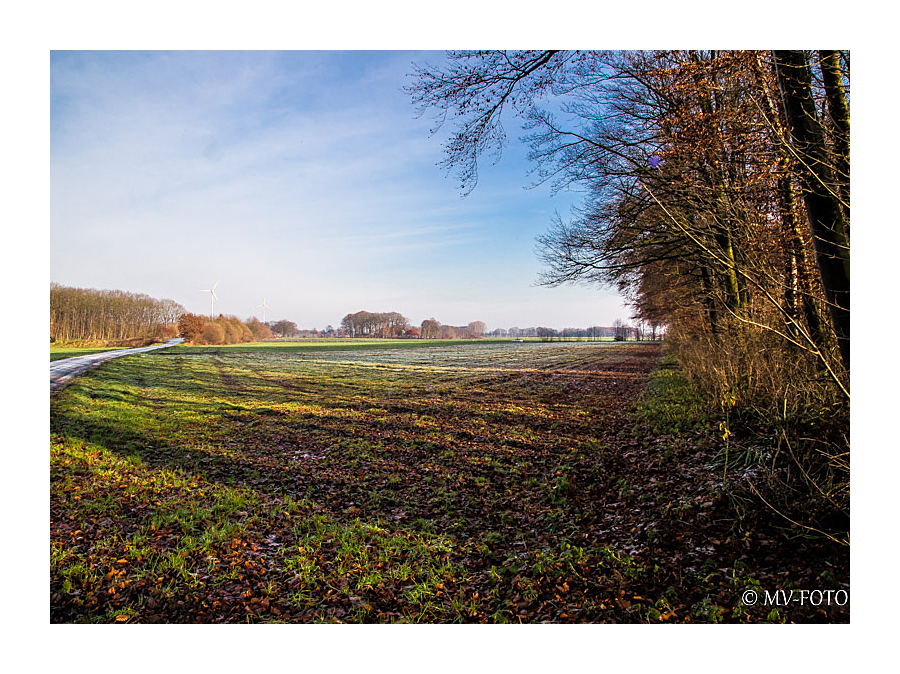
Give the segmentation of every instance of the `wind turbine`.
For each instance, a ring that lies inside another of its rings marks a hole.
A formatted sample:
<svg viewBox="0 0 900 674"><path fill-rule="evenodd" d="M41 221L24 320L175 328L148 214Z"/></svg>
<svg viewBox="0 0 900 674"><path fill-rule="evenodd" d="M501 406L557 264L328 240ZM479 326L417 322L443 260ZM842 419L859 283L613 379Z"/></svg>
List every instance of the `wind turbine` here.
<svg viewBox="0 0 900 674"><path fill-rule="evenodd" d="M262 307L263 311L262 313L263 317L262 318L262 322L265 323L266 321L265 316L265 312L267 308L271 308L266 304L266 300L264 297L263 300L262 304L256 306L258 307Z"/></svg>
<svg viewBox="0 0 900 674"><path fill-rule="evenodd" d="M215 292L215 288L217 287L219 281L216 282L211 289L204 289L199 292L211 292L211 299L210 297L211 304L210 315L210 319L213 320L214 312L214 300L217 300L218 298Z"/></svg>

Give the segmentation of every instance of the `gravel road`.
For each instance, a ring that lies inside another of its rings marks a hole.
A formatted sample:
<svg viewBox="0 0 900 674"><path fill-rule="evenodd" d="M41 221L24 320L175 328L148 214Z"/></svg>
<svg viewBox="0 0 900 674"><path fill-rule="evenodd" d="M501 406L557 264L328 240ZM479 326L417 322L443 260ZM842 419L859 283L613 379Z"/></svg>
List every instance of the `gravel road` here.
<svg viewBox="0 0 900 674"><path fill-rule="evenodd" d="M72 378L101 364L115 358L172 346L184 342L183 338L168 339L165 343L144 347L123 349L68 358L50 362L50 390L51 394L68 384Z"/></svg>

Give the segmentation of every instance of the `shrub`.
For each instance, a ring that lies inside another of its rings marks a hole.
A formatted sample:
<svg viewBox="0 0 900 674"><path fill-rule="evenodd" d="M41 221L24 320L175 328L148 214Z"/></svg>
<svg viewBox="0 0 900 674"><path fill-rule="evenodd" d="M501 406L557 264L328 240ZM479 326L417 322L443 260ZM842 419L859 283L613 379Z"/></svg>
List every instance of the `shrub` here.
<svg viewBox="0 0 900 674"><path fill-rule="evenodd" d="M224 335L224 344L235 344L241 342L242 332L239 320L235 318L222 320L220 324L223 329Z"/></svg>
<svg viewBox="0 0 900 674"><path fill-rule="evenodd" d="M792 523L808 535L824 534L829 538L843 542L849 539L849 402L812 356L791 347L777 334L754 326L730 325L727 339L701 334L682 334L677 328L670 332L666 346L675 355L695 389L706 402L707 412L719 422L720 453L713 461L728 478L742 476L730 489L734 501L747 516L761 504L783 523Z"/></svg>
<svg viewBox="0 0 900 674"><path fill-rule="evenodd" d="M174 324L168 325L161 325L156 328L154 335L155 339L168 339L179 336L179 330L178 326Z"/></svg>
<svg viewBox="0 0 900 674"><path fill-rule="evenodd" d="M207 322L203 327L201 341L205 344L221 344L225 343L225 332L221 325L215 322Z"/></svg>
<svg viewBox="0 0 900 674"><path fill-rule="evenodd" d="M274 334L266 324L265 324L254 317L247 320L247 326L251 333L251 341L259 341L274 338Z"/></svg>
<svg viewBox="0 0 900 674"><path fill-rule="evenodd" d="M180 335L188 342L194 342L202 335L204 327L204 323L201 317L191 313L185 313L179 319L177 327Z"/></svg>

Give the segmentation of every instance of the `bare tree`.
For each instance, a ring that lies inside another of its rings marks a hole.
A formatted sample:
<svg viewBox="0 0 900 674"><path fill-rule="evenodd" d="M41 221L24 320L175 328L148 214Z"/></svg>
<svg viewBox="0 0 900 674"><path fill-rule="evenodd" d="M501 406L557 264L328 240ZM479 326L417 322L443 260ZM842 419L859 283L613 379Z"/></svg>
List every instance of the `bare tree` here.
<svg viewBox="0 0 900 674"><path fill-rule="evenodd" d="M439 338L441 333L441 323L432 317L423 321L420 328L421 337L425 339L430 339Z"/></svg>
<svg viewBox="0 0 900 674"><path fill-rule="evenodd" d="M50 314L51 337L55 340L98 340L102 341L150 338L160 334L165 327L175 323L185 310L181 305L171 300L156 300L144 294L130 293L118 290L101 290L67 287L53 282L50 287Z"/></svg>
<svg viewBox="0 0 900 674"><path fill-rule="evenodd" d="M473 321L468 324L468 329L471 337L475 338L479 338L483 336L486 329L486 324L481 321Z"/></svg>

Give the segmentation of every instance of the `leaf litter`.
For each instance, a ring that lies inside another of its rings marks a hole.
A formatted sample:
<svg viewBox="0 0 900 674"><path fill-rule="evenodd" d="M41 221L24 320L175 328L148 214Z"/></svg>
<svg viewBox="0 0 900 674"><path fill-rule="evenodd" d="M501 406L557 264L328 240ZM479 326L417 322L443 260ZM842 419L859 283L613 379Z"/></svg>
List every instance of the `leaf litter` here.
<svg viewBox="0 0 900 674"><path fill-rule="evenodd" d="M741 599L744 590L849 589L849 555L826 542L804 539L765 520L741 521L709 460L721 447L714 425L669 434L648 429L636 409L660 354L657 344L549 343L545 344L457 346L440 349L228 354L202 358L175 356L116 361L85 377L51 400L51 621L56 622L464 622L593 623L616 622L849 622L849 606L746 606Z"/></svg>

